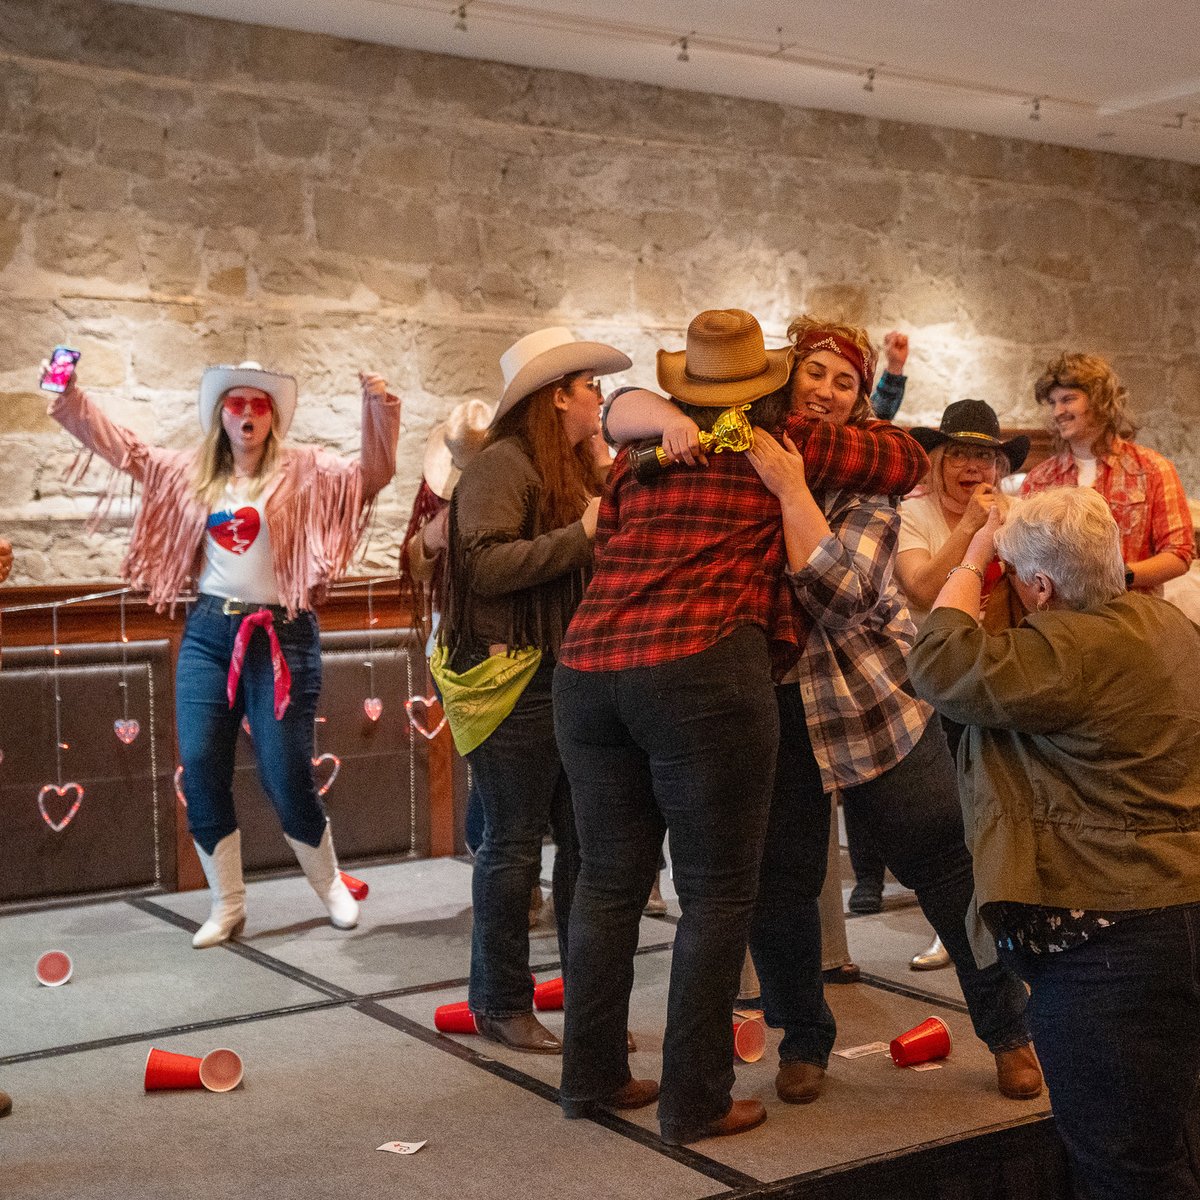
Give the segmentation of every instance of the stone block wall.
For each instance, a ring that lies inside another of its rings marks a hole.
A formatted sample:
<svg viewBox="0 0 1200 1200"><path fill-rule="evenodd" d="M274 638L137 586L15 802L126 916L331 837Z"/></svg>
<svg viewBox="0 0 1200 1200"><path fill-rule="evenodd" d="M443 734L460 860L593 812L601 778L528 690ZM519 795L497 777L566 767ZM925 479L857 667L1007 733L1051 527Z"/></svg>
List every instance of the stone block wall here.
<svg viewBox="0 0 1200 1200"><path fill-rule="evenodd" d="M531 328L555 322L628 349L636 362L630 378L651 382L656 346L680 346L689 316L708 306L748 307L775 337L805 308L866 323L876 336L898 325L913 335L908 418L935 423L946 402L966 395L987 398L1010 424L1037 422L1030 383L1048 357L1066 347L1110 354L1131 386L1145 441L1175 458L1189 490L1200 494L1200 168L446 57L86 0L4 0L0 13L0 531L17 545L15 581L44 582L115 576L129 511L119 505L107 530L88 536L82 526L104 477L96 470L78 487L63 483L75 447L43 414L45 397L35 389L36 362L57 341L80 347L83 382L112 414L150 440L179 446L193 437L196 385L205 364L254 358L297 374L302 392L293 436L354 453L358 427L357 370L382 370L406 401L398 478L382 497L366 569L389 569L416 489L426 432L462 398L496 398L500 350Z"/></svg>

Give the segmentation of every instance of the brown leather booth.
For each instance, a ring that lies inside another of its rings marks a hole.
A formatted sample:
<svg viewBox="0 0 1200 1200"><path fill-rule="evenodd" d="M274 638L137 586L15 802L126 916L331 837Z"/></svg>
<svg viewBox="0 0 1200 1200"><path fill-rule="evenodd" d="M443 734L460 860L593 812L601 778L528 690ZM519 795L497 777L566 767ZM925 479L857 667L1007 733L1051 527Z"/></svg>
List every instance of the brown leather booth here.
<svg viewBox="0 0 1200 1200"><path fill-rule="evenodd" d="M60 654L55 658L50 645L51 613L46 610L3 615L0 663L0 904L19 905L93 893L184 889L204 884L186 829L186 814L176 792L173 675L182 619L155 615L137 600L126 601L128 642L122 655L116 599L58 608ZM375 594L373 608L381 623L368 634L365 593L338 596L320 610L324 681L316 729L318 786L329 784L324 796L342 862L460 852L466 789L465 764L454 753L447 728L430 741L410 723L404 701L430 691L422 645L406 621L393 586L390 599ZM234 788L248 873L296 867L256 776L251 738L243 728L237 749ZM70 596L70 589L5 589L4 608ZM118 739L113 724L126 710L141 729L128 745ZM56 741L61 741L62 784L82 787L81 803L71 816L76 791L57 792ZM383 702L378 720L370 720L363 703L371 693ZM59 733L55 724L55 686L61 696Z"/></svg>

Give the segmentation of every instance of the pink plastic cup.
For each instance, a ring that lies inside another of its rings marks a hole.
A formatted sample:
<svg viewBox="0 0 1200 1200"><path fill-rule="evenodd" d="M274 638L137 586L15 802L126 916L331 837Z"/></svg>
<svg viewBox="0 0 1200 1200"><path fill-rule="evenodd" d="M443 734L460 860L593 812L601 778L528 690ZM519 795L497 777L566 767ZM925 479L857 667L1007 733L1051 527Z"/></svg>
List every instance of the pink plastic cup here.
<svg viewBox="0 0 1200 1200"><path fill-rule="evenodd" d="M153 1048L148 1053L145 1067L144 1086L146 1091L161 1090L200 1089L203 1085L201 1078L201 1058Z"/></svg>
<svg viewBox="0 0 1200 1200"><path fill-rule="evenodd" d="M905 1067L949 1057L952 1047L952 1037L949 1029L943 1020L937 1017L930 1017L914 1028L901 1034L890 1043L891 1056L896 1066Z"/></svg>
<svg viewBox="0 0 1200 1200"><path fill-rule="evenodd" d="M35 966L35 974L38 981L42 986L53 987L60 986L68 982L72 975L73 967L71 959L65 952L58 950L44 952L38 959Z"/></svg>
<svg viewBox="0 0 1200 1200"><path fill-rule="evenodd" d="M561 976L536 985L533 994L533 1007L539 1011L555 1011L562 1010L564 1006L564 982Z"/></svg>
<svg viewBox="0 0 1200 1200"><path fill-rule="evenodd" d="M756 1018L738 1018L733 1021L734 1047L736 1057L744 1062L753 1063L762 1058L766 1047L766 1038L765 1027L762 1021Z"/></svg>
<svg viewBox="0 0 1200 1200"><path fill-rule="evenodd" d="M435 1010L434 1023L437 1030L444 1033L469 1033L473 1034L478 1032L474 1016L471 1012L467 1000L441 1006Z"/></svg>

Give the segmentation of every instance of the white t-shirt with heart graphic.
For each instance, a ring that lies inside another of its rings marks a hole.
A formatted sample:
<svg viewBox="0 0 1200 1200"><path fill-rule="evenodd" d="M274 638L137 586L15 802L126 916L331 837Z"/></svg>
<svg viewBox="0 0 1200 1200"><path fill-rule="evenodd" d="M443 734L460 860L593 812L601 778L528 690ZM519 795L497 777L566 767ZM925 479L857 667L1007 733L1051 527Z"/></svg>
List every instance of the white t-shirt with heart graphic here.
<svg viewBox="0 0 1200 1200"><path fill-rule="evenodd" d="M253 501L246 498L244 489L236 489L231 480L222 499L209 514L204 542L204 562L199 581L200 593L257 604L278 605L279 595L272 560L265 510L268 488Z"/></svg>

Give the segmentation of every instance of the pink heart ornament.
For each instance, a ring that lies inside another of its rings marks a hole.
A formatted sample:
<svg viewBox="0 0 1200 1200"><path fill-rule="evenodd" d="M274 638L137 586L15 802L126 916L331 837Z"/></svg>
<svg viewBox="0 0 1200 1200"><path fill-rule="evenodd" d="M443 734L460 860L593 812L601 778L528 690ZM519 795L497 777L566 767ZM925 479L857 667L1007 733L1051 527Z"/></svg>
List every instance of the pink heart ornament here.
<svg viewBox="0 0 1200 1200"><path fill-rule="evenodd" d="M182 784L184 769L182 765L178 765L175 770L174 775L174 788L179 804L185 808L187 807L187 802L184 794L182 790Z"/></svg>
<svg viewBox="0 0 1200 1200"><path fill-rule="evenodd" d="M117 738L125 745L129 745L136 739L140 732L140 723L135 719L116 719L114 723L114 731Z"/></svg>
<svg viewBox="0 0 1200 1200"><path fill-rule="evenodd" d="M442 731L447 719L441 704L436 696L413 696L404 703L411 725L427 740L433 740Z"/></svg>
<svg viewBox="0 0 1200 1200"><path fill-rule="evenodd" d="M381 699L376 697L372 697L364 700L363 705L364 711L367 717L372 721L378 721L381 715L383 708L383 703Z"/></svg>
<svg viewBox="0 0 1200 1200"><path fill-rule="evenodd" d="M38 792L37 804L41 815L46 824L56 833L62 832L78 812L82 802L84 790L78 783L72 782L62 786L46 784ZM74 799L60 820L53 819L47 810L46 799L52 793L61 799L65 799L69 793L73 793Z"/></svg>
<svg viewBox="0 0 1200 1200"><path fill-rule="evenodd" d="M328 762L333 764L327 779L317 788L317 795L322 797L328 793L340 771L341 761L337 756L330 752L324 752L312 759L312 763L315 773L322 764Z"/></svg>

